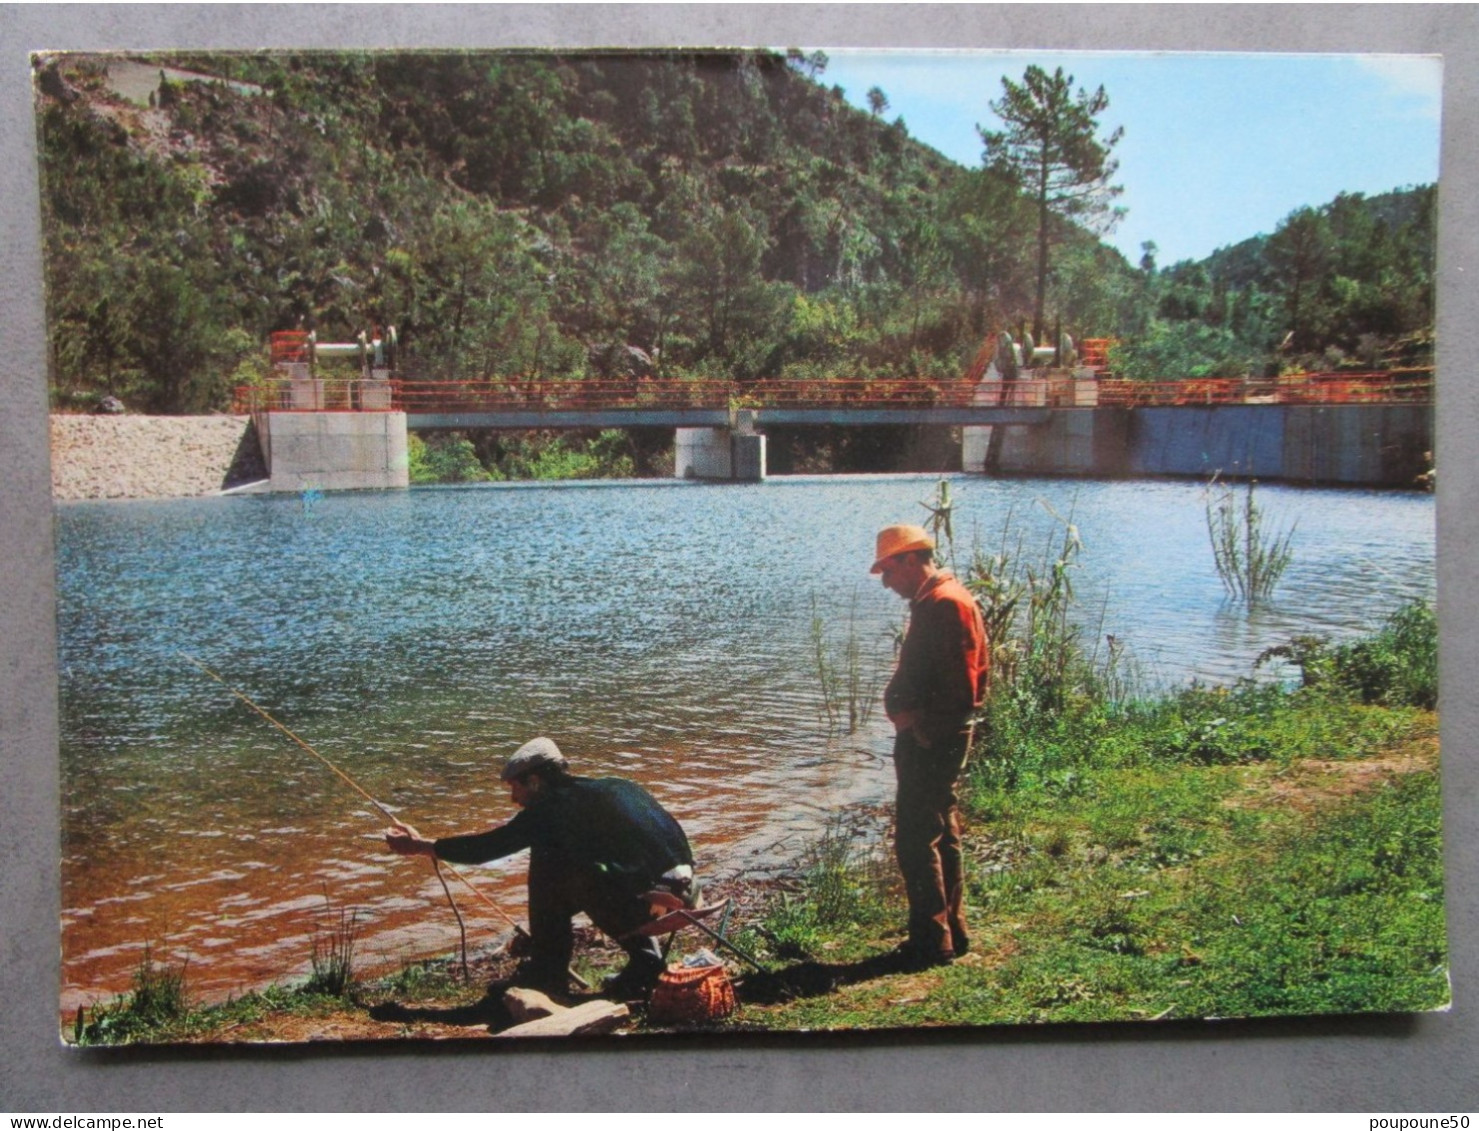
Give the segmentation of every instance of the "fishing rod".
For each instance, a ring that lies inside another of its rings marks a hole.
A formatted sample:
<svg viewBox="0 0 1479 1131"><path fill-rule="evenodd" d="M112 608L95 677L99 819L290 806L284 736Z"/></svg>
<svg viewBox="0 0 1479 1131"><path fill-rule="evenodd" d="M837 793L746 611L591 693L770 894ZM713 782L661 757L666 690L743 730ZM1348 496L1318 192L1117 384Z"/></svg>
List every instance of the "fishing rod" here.
<svg viewBox="0 0 1479 1131"><path fill-rule="evenodd" d="M404 828L403 822L346 773L241 691L227 683L225 679L198 659L185 653L177 654L194 665L225 688L265 720L281 731L353 789L398 828ZM481 890L448 862L447 869L506 922L519 934L527 936L527 931ZM460 913L441 873L442 862L432 857L432 864L447 896L463 932L465 969L465 931Z"/></svg>

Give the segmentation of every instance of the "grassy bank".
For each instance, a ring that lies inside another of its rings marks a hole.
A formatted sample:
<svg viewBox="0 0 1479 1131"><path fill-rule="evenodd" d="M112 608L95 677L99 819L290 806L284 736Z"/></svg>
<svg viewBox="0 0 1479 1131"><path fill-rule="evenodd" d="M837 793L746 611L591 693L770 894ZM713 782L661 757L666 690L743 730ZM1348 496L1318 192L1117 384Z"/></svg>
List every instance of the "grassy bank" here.
<svg viewBox="0 0 1479 1131"><path fill-rule="evenodd" d="M1145 1020L1428 1010L1448 1002L1435 698L1436 623L1430 609L1413 605L1366 639L1335 647L1307 637L1269 655L1297 666L1298 685L1247 682L1232 688L1191 687L1150 699L1128 698L1103 664L1090 665L1061 634L1039 640L1060 662L1043 666L1017 632L1004 631L999 643L1022 645L1015 672L993 695L962 790L971 950L952 966L903 975L880 959L901 938L905 904L883 834L886 814L844 813L796 864L795 879L742 891L735 940L764 961L766 973L738 970L740 1009L720 1027L747 1031ZM498 1000L485 989L513 966L507 956L484 956L464 982L454 962L416 964L377 982L318 977L344 946L322 946L325 968L301 988L276 987L220 1005L192 1009L183 975L145 961L131 993L90 1012L66 1035L85 1044L143 1041L236 1041L478 1036L503 1023ZM622 956L592 932L584 937L576 968L595 984ZM639 1010L630 1029L649 1029Z"/></svg>
<svg viewBox="0 0 1479 1131"><path fill-rule="evenodd" d="M903 976L881 975L869 959L901 939L904 905L889 867L875 859L838 860L812 873L808 894L773 907L767 926L771 953L805 952L766 986L745 1020L764 1028L877 1027L1254 1016L1433 1009L1448 1001L1444 935L1436 717L1425 710L1330 704L1293 693L1191 695L1194 719L1208 700L1222 709L1214 729L1228 746L1206 745L1211 720L1188 727L1187 702L1166 703L1155 716L1108 726L1089 743L1059 747L1062 759L1010 771L985 760L972 766L964 796L972 952L952 967ZM1252 756L1221 757L1239 730L1250 736ZM1163 752L1179 745L1191 760L1167 761Z"/></svg>
<svg viewBox="0 0 1479 1131"><path fill-rule="evenodd" d="M1044 738L1057 756L1009 770L984 758L973 764L964 793L972 949L952 967L911 974L892 973L877 958L902 938L903 902L891 862L841 825L810 850L797 891L773 891L737 935L771 970L743 976L740 1011L725 1025L743 1030L871 1028L1425 1010L1447 1002L1435 714L1425 709L1368 705L1305 691L1249 688L1229 692L1189 691L1097 730ZM156 983L88 1017L84 1043L479 1036L498 1021L497 1005L482 996L506 960L484 959L464 984L452 963L423 964L337 994L280 987L196 1010ZM620 957L591 943L579 965L594 981Z"/></svg>
<svg viewBox="0 0 1479 1131"><path fill-rule="evenodd" d="M799 957L771 978L752 980L750 1022L768 1028L878 1027L1226 1017L1427 1010L1448 1002L1437 735L1437 624L1427 605L1406 606L1364 639L1338 645L1308 635L1269 650L1258 664L1287 664L1282 683L1247 680L1231 688L1188 687L1154 697L1136 696L1132 662L1113 644L1088 647L1071 614L1071 570L1081 547L1070 521L1060 542L1031 570L1016 552L976 553L964 576L983 606L993 642L995 677L961 793L973 938L971 953L948 968L890 978L875 957L900 939L905 909L894 870L878 851L860 854L838 837L822 841L810 865L806 895L776 903L756 935L775 958Z"/></svg>

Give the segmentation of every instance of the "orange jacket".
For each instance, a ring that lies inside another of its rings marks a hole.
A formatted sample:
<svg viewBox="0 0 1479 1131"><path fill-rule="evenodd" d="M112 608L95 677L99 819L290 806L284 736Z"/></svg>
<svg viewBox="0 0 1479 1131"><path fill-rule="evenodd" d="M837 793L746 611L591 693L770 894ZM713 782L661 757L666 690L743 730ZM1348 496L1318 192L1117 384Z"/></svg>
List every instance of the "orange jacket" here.
<svg viewBox="0 0 1479 1131"><path fill-rule="evenodd" d="M981 612L972 594L948 571L940 571L927 581L911 601L909 626L900 653L897 668L884 693L885 710L891 719L911 715L915 731L931 743L962 731L970 714L985 700L990 656Z"/></svg>

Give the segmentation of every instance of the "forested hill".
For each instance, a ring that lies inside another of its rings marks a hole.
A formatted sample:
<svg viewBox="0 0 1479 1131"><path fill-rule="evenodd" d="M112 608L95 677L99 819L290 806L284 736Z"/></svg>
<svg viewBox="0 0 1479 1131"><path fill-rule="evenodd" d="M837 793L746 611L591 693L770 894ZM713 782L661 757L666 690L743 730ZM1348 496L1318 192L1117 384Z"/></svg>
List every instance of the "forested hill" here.
<svg viewBox="0 0 1479 1131"><path fill-rule="evenodd" d="M862 112L826 83L824 56L735 51L650 54L335 53L40 57L36 67L54 404L74 409L110 392L138 411L189 412L225 407L232 386L262 374L268 332L302 326L334 341L376 324L397 326L411 372L438 380L505 375L600 376L614 371L741 378L955 376L965 370L986 333L1030 321L1036 283L1037 209L1006 171L960 168L911 138L879 90ZM1280 231L1197 264L1133 266L1094 235L1055 218L1047 320L1074 335L1124 338L1118 363L1132 376L1183 376L1297 366L1337 348L1348 362L1431 327L1431 189L1406 213L1379 217L1390 255L1356 255L1373 201L1311 209L1307 255Z"/></svg>
<svg viewBox="0 0 1479 1131"><path fill-rule="evenodd" d="M664 372L754 377L843 370L857 375L962 369L987 326L1016 307L1030 288L1030 231L1023 211L1009 206L992 225L980 222L981 181L910 138L904 125L854 109L819 81L823 60L756 53L579 56L446 54L169 56L150 63L234 79L261 89L163 78L144 107L115 94L102 57L61 57L42 67L38 81L55 381L62 404L74 393L108 390L141 407L175 412L222 405L228 385L250 373L269 330L307 325L332 338L374 323L396 325L417 368L443 378L505 373L593 374L635 345ZM1002 224L1020 224L1020 273L993 272Z"/></svg>
<svg viewBox="0 0 1479 1131"><path fill-rule="evenodd" d="M1432 366L1436 232L1436 185L1427 185L1371 196L1345 192L1323 206L1297 208L1269 234L1261 234L1217 251L1202 261L1184 261L1162 271L1144 263L1146 299L1138 319L1123 329L1128 341L1119 358L1123 375L1234 376L1249 372L1299 368L1423 369Z"/></svg>

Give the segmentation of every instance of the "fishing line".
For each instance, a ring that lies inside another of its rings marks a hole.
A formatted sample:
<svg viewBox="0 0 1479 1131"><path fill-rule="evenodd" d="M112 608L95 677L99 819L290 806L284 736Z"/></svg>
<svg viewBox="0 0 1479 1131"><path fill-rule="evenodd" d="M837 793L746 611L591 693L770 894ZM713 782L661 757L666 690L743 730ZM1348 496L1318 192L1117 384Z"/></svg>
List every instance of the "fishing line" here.
<svg viewBox="0 0 1479 1131"><path fill-rule="evenodd" d="M264 719L285 734L359 794L392 823L398 827L403 827L403 822L346 773L241 691L231 686L218 674L201 661L185 653L177 653L220 684ZM446 868L520 935L528 934L524 928L509 916L504 910L448 862ZM465 930L460 912L442 875L441 862L432 857L432 864L452 907L463 935L464 959L465 966Z"/></svg>

